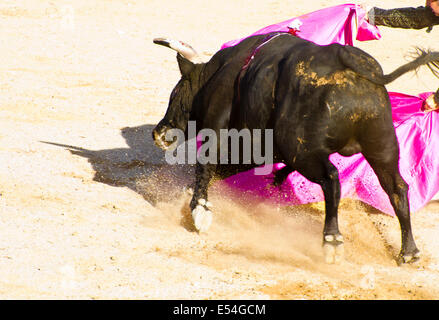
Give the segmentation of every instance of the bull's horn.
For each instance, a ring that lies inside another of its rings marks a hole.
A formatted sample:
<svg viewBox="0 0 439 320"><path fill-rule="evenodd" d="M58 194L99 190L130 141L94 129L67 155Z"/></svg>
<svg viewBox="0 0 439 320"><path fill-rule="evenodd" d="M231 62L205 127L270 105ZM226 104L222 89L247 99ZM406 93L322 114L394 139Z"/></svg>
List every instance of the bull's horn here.
<svg viewBox="0 0 439 320"><path fill-rule="evenodd" d="M198 62L199 57L197 52L189 45L181 41L177 40L162 38L156 38L152 40L156 44L168 47L176 51L184 57L189 60L193 62Z"/></svg>

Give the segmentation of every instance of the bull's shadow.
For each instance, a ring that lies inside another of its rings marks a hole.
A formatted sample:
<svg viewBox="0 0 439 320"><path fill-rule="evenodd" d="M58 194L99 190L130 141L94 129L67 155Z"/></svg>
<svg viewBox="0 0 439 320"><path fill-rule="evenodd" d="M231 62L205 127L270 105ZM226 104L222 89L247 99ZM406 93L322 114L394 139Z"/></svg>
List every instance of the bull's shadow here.
<svg viewBox="0 0 439 320"><path fill-rule="evenodd" d="M194 181L194 165L169 165L165 160L165 152L155 146L152 137L152 132L154 125L148 124L136 127L128 127L121 129L121 133L129 148L121 148L98 150L89 150L78 146L66 145L55 142L41 141L45 143L68 149L72 154L87 158L95 171L94 181L100 182L113 186L120 186L127 187L139 193L151 204L155 205L159 202L163 202L172 200L181 195L185 187L186 187Z"/></svg>

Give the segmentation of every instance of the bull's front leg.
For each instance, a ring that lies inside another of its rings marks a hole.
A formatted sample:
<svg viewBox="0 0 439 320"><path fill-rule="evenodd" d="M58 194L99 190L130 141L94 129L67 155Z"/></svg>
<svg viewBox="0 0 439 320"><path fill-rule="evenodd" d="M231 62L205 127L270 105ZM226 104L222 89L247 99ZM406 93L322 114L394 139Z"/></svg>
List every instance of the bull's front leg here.
<svg viewBox="0 0 439 320"><path fill-rule="evenodd" d="M194 225L198 232L204 232L208 230L212 222L212 217L211 204L208 200L208 187L211 180L215 172L216 168L216 164L203 164L197 163L196 168L196 180L194 189L194 193L192 199L190 203L190 207Z"/></svg>

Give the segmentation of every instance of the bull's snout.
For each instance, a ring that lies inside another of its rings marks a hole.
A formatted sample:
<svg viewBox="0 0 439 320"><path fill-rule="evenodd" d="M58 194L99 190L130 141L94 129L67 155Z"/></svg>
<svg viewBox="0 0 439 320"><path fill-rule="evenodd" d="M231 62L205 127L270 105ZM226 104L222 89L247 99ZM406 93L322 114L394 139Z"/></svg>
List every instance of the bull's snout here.
<svg viewBox="0 0 439 320"><path fill-rule="evenodd" d="M158 125L153 131L152 133L154 142L155 142L156 146L164 150L167 150L170 146L172 143L172 141L167 141L166 138L166 133L168 129L166 126L160 126Z"/></svg>

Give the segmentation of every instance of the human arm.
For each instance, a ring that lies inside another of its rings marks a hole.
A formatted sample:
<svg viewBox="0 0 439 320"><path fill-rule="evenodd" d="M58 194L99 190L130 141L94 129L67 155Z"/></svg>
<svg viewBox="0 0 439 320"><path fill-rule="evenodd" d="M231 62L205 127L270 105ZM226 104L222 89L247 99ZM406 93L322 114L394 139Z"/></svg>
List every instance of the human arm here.
<svg viewBox="0 0 439 320"><path fill-rule="evenodd" d="M439 25L439 16L436 16L431 5L438 6L438 12L439 10L439 4L438 0L426 0L431 2L429 6L423 6L415 8L409 7L405 8L385 9L374 7L368 11L369 23L379 26L383 26L396 28L413 29L417 29L430 28L435 25Z"/></svg>

